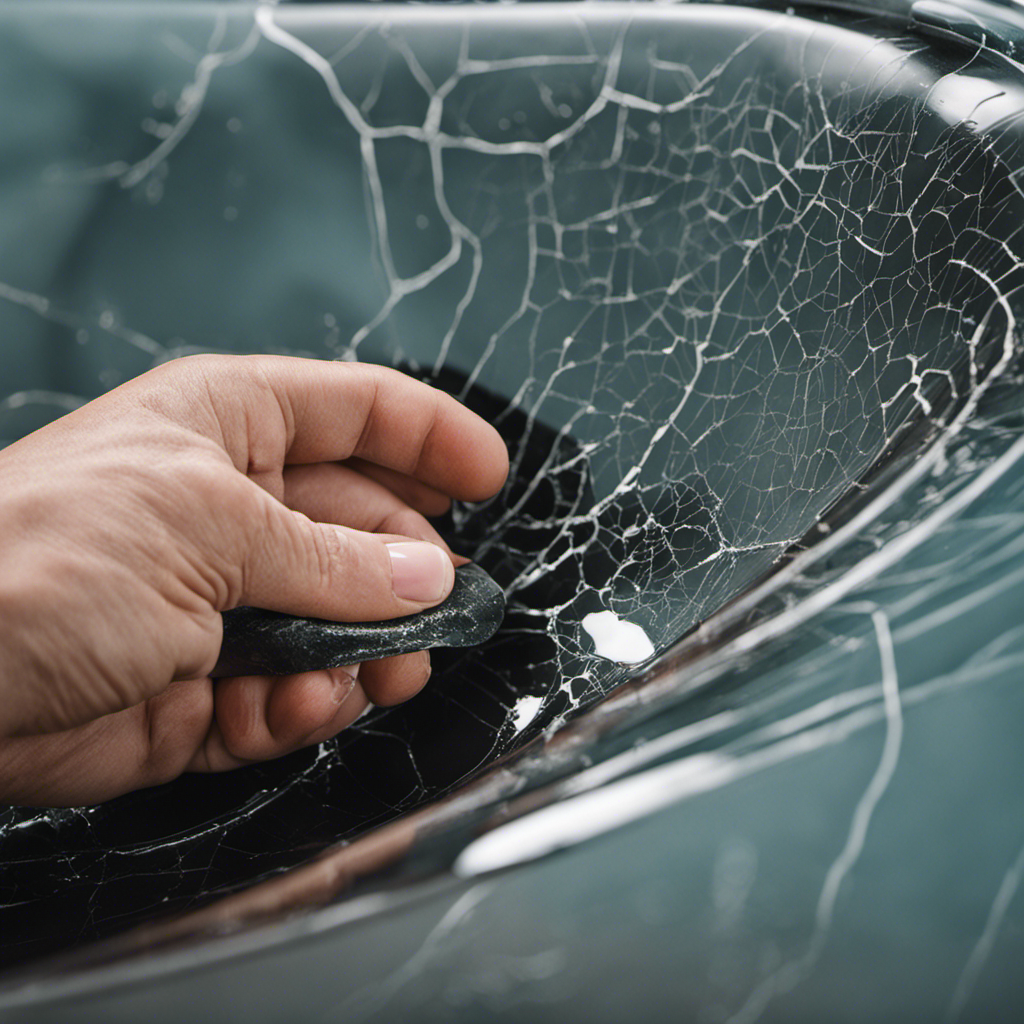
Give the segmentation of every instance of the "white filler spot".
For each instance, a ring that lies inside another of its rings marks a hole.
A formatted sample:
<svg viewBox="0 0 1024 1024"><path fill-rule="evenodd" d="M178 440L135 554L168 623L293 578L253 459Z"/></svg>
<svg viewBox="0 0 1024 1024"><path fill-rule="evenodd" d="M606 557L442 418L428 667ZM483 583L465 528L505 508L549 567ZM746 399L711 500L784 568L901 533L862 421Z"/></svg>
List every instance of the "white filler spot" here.
<svg viewBox="0 0 1024 1024"><path fill-rule="evenodd" d="M543 703L543 697L528 697L519 698L514 708L515 717L513 723L514 728L516 733L520 732L535 718Z"/></svg>
<svg viewBox="0 0 1024 1024"><path fill-rule="evenodd" d="M583 629L592 637L597 655L610 660L626 664L634 664L642 662L654 655L655 649L642 627L621 619L610 610L586 615L582 620Z"/></svg>

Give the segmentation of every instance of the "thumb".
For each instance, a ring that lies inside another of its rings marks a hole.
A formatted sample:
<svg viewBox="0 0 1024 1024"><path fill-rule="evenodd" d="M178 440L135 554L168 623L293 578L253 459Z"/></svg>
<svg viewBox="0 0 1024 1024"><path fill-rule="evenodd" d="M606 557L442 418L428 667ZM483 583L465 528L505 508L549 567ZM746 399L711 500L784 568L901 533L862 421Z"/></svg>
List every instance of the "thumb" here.
<svg viewBox="0 0 1024 1024"><path fill-rule="evenodd" d="M450 556L441 546L421 540L370 533L332 524L318 523L267 496L274 507L263 521L265 527L250 543L244 558L241 603L288 613L342 621L368 621L394 618L419 612L446 599L454 584L454 566Z"/></svg>

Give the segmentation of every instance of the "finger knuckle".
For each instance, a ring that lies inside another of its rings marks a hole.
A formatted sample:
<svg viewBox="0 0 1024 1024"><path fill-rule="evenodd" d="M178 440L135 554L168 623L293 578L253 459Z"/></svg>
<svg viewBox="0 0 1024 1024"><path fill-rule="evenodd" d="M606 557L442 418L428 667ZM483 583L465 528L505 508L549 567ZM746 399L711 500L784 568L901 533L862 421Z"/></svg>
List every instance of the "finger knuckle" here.
<svg viewBox="0 0 1024 1024"><path fill-rule="evenodd" d="M375 703L385 706L391 706L403 703L421 691L430 677L432 669L429 652L421 651L380 662L379 678L371 696Z"/></svg>
<svg viewBox="0 0 1024 1024"><path fill-rule="evenodd" d="M173 780L181 774L194 749L195 743L206 737L213 714L213 699L211 687L189 687L189 700L178 700L173 692L147 701L142 705L144 742L142 746L142 762L139 767L138 777L146 780L148 785L159 785ZM182 737L192 738L193 742L182 742Z"/></svg>
<svg viewBox="0 0 1024 1024"><path fill-rule="evenodd" d="M198 614L186 615L182 632L182 644L178 657L177 678L187 680L198 679L208 676L213 671L219 656L223 640L223 621L220 615L214 612L207 606Z"/></svg>
<svg viewBox="0 0 1024 1024"><path fill-rule="evenodd" d="M308 539L308 557L311 571L319 586L325 592L333 592L342 584L344 576L350 573L354 563L359 562L359 549L344 531L322 526L310 528L304 531Z"/></svg>
<svg viewBox="0 0 1024 1024"><path fill-rule="evenodd" d="M425 539L433 539L433 531L422 515L412 509L406 508L391 512L382 523L382 532Z"/></svg>
<svg viewBox="0 0 1024 1024"><path fill-rule="evenodd" d="M265 724L262 720L262 716L255 714L235 715L230 717L217 715L225 747L232 756L241 760L254 761L263 759L266 755L268 737Z"/></svg>

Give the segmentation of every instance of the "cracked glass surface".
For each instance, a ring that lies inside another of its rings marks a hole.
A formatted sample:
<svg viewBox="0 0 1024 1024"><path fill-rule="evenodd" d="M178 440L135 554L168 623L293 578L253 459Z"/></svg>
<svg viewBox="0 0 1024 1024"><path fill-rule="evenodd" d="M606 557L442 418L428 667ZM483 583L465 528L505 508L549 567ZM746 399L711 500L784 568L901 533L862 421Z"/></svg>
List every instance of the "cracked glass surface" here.
<svg viewBox="0 0 1024 1024"><path fill-rule="evenodd" d="M1021 502L1018 325L1024 197L1019 190L1021 74L989 49L839 12L716 7L489 10L272 5L57 4L0 6L0 439L10 441L154 364L194 351L267 351L388 363L448 389L495 424L509 443L513 469L506 491L482 507L457 507L443 531L505 587L511 609L499 635L478 649L438 654L429 689L401 708L379 709L321 748L225 776L189 777L90 809L0 811L0 955L14 973L36 958L127 935L122 952L147 945L130 929L277 881L325 851L382 837L402 848L362 892L458 878L424 910L422 949L329 997L321 1009L368 1020L415 1007L440 1019L550 1011L576 992L601 992L606 1006L670 1005L707 1021L934 1011L953 1020L1021 992L1005 967L1020 956L1020 818ZM604 609L643 627L661 657L643 670L599 659L580 620ZM650 948L648 970L601 979L625 942ZM616 836L482 883L473 880L617 829ZM833 1005L859 973L888 979ZM914 985L898 982L894 948Z"/></svg>

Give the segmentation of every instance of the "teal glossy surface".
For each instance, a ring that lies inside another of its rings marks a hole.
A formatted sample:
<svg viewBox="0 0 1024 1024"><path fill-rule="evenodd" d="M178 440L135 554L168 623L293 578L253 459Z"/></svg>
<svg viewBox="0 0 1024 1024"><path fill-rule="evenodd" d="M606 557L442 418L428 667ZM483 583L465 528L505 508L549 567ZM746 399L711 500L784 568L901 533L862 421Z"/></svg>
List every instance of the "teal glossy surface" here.
<svg viewBox="0 0 1024 1024"><path fill-rule="evenodd" d="M299 864L310 855L262 826L298 796L319 851L342 839L371 842L384 816L341 830L345 796L330 788L382 734L424 771L439 753L407 743L400 716L383 716L349 745L224 790L213 840L161 832L153 802L52 814L0 811L0 913L44 952L87 956L92 939L121 940L114 969L12 963L0 1007L7 1020L178 1020L199 1008L213 1020L1014 1020L1020 1017L1024 843L1021 667L1024 662L1024 440L1019 373L1024 77L995 47L838 12L689 6L462 8L37 3L0 5L0 434L9 441L155 363L193 351L281 351L445 370L523 413L519 448L527 488L583 465L550 514L512 508L499 527L547 528L544 545L516 550L509 596L551 645L477 664L493 737L452 782L416 786L393 813L422 815L399 859L293 919L252 931L246 911L228 912L228 941L186 925L187 944L159 955L130 926L159 919L163 895L188 912ZM595 601L643 624L663 658L640 674L597 660L577 620ZM49 932L46 898L73 906L88 893L74 942ZM146 867L118 832L131 813L150 822Z"/></svg>

